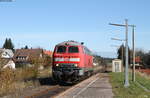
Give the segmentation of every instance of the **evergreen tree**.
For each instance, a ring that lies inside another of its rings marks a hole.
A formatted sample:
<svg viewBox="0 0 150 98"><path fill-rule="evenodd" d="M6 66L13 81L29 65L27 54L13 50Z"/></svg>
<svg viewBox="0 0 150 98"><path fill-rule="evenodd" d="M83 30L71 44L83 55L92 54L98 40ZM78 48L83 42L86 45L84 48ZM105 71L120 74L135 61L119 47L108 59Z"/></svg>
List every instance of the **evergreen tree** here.
<svg viewBox="0 0 150 98"><path fill-rule="evenodd" d="M8 39L6 37L5 43L4 41L3 48L9 47L8 46Z"/></svg>
<svg viewBox="0 0 150 98"><path fill-rule="evenodd" d="M126 56L125 57L126 53L125 55L126 52L125 51L126 47L125 49L124 45L121 45L118 50L117 52L118 56L118 59L122 59L123 56L123 64L125 64L125 60ZM132 59L131 61L132 54L132 50L131 52L130 48L128 48L128 58L129 56L128 61L130 65L131 63Z"/></svg>
<svg viewBox="0 0 150 98"><path fill-rule="evenodd" d="M125 58L125 49L124 45L121 45L118 50L117 52L118 56L118 59L122 59L122 57Z"/></svg>
<svg viewBox="0 0 150 98"><path fill-rule="evenodd" d="M8 40L7 37L3 45L3 48L8 49L14 50L14 46L10 38Z"/></svg>
<svg viewBox="0 0 150 98"><path fill-rule="evenodd" d="M28 48L27 44L24 48L24 49L28 49Z"/></svg>
<svg viewBox="0 0 150 98"><path fill-rule="evenodd" d="M136 56L139 56L141 61L142 62L138 62L142 65L143 65L144 68L150 68L150 51L148 52L146 52L142 50L136 50Z"/></svg>

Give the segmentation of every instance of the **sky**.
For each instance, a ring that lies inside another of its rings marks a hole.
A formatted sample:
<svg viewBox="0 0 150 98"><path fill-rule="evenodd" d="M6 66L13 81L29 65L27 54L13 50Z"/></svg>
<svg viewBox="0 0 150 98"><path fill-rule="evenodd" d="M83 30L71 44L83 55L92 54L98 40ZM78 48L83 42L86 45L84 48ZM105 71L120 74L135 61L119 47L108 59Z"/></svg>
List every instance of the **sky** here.
<svg viewBox="0 0 150 98"><path fill-rule="evenodd" d="M150 0L15 0L12 2L1 2L6 0L1 0L0 5L0 46L1 48L6 38L11 38L15 46L15 48L19 48L23 47L27 45L34 48L39 47L50 50L53 50L55 45L61 42L69 40L73 40L81 42L84 42L87 47L93 51L98 52L116 52L117 47L111 47L113 44L118 46L125 42L114 41L110 39L113 37L123 39L125 39L125 27L118 27L109 25L109 23L114 23L125 24L125 19L128 19L128 23L136 25L135 32L135 43L136 47L148 51L150 48L149 41L150 43L150 12L149 14L150 6ZM132 30L133 29L129 28L129 47L132 48L131 46Z"/></svg>

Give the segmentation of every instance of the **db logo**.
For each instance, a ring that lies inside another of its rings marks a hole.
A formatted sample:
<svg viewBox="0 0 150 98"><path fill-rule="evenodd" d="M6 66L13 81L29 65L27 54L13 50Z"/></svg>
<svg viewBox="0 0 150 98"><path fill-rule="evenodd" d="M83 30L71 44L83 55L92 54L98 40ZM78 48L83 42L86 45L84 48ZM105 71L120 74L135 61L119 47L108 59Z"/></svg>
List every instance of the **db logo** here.
<svg viewBox="0 0 150 98"><path fill-rule="evenodd" d="M64 58L64 61L69 61L69 58Z"/></svg>

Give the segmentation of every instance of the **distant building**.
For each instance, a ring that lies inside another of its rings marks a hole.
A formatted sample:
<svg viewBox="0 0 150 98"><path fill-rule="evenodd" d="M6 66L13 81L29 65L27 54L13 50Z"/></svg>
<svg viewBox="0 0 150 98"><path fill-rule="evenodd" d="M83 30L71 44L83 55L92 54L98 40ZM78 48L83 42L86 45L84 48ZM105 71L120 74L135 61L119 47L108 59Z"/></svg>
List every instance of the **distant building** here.
<svg viewBox="0 0 150 98"><path fill-rule="evenodd" d="M119 59L114 59L112 62L112 72L122 72L122 61Z"/></svg>
<svg viewBox="0 0 150 98"><path fill-rule="evenodd" d="M13 60L14 60L16 64L31 64L32 62L32 60L36 59L43 58L43 49L17 49L14 54Z"/></svg>
<svg viewBox="0 0 150 98"><path fill-rule="evenodd" d="M0 49L0 57L3 58L8 59L12 59L14 55L13 51L9 49Z"/></svg>
<svg viewBox="0 0 150 98"><path fill-rule="evenodd" d="M15 64L13 60L11 60L7 61L7 62L3 67L3 68L7 68L8 67L14 69L15 69Z"/></svg>
<svg viewBox="0 0 150 98"><path fill-rule="evenodd" d="M0 49L0 68L5 68L9 67L10 68L15 69L15 64L13 60L13 58L14 54L12 50L8 49Z"/></svg>
<svg viewBox="0 0 150 98"><path fill-rule="evenodd" d="M136 56L135 59L135 69L143 69L145 67L141 64L142 62L141 57L140 56ZM130 64L131 67L133 67L133 64Z"/></svg>
<svg viewBox="0 0 150 98"><path fill-rule="evenodd" d="M15 64L13 60L12 59L8 59L0 58L0 69L9 67L10 68L15 69Z"/></svg>
<svg viewBox="0 0 150 98"><path fill-rule="evenodd" d="M13 54L12 50L6 49L0 49L0 69L9 67L10 68L15 69L15 64L13 60L12 59L14 54Z"/></svg>
<svg viewBox="0 0 150 98"><path fill-rule="evenodd" d="M52 57L53 53L52 51L45 50L43 51L45 55Z"/></svg>
<svg viewBox="0 0 150 98"><path fill-rule="evenodd" d="M135 59L135 63L141 63L142 61L140 57L141 56L136 56Z"/></svg>

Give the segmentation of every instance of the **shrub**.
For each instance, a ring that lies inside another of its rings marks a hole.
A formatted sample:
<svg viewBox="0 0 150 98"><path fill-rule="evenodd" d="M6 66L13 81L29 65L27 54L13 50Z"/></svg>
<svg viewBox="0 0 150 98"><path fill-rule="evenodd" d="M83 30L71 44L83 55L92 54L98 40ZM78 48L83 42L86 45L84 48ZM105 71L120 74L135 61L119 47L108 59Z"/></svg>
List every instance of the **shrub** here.
<svg viewBox="0 0 150 98"><path fill-rule="evenodd" d="M5 68L5 69L2 70L1 68L0 73L0 96L7 93L11 92L11 89L14 88L14 85L11 84L15 81L15 74L14 70L13 70L9 68Z"/></svg>
<svg viewBox="0 0 150 98"><path fill-rule="evenodd" d="M21 89L22 87L26 87L26 84L23 82L27 81L26 83L28 83L28 80L31 81L33 81L32 83L33 83L32 85L34 86L34 81L36 79L38 75L38 68L35 66L31 67L27 67L21 68L14 70L9 68L1 69L0 72L0 96L1 96L14 92L18 89ZM24 85L19 85L19 84L23 84ZM20 87L16 87L16 85L18 86Z"/></svg>

